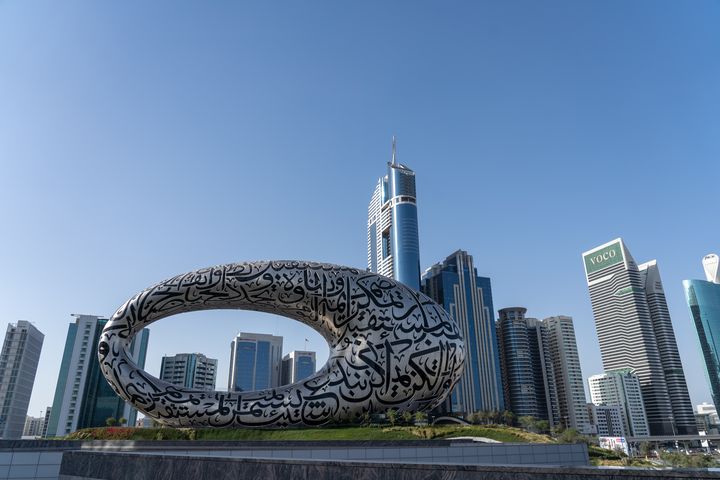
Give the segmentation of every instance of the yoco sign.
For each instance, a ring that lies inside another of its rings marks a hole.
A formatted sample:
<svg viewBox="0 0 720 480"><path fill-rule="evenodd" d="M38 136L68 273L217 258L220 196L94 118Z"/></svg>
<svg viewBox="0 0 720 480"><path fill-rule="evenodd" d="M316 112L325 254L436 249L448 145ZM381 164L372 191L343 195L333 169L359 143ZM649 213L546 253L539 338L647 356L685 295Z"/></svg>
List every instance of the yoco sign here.
<svg viewBox="0 0 720 480"><path fill-rule="evenodd" d="M589 274L617 264L623 261L621 242L617 241L606 247L584 256L586 271Z"/></svg>

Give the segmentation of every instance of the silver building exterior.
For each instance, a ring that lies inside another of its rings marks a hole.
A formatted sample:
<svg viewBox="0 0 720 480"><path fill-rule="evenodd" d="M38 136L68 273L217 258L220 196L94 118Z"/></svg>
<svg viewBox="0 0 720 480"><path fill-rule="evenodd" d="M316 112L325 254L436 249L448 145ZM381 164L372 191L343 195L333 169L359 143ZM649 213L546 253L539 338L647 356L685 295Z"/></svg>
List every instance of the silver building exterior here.
<svg viewBox="0 0 720 480"><path fill-rule="evenodd" d="M103 329L97 350L97 363L108 382L120 396L159 423L174 427L234 427L283 428L293 425L313 426L357 420L369 414L390 410L418 412L430 411L442 403L461 377L465 358L464 340L456 324L442 307L423 294L393 279L355 268L315 262L282 260L235 263L205 268L172 277L135 295L118 309ZM280 337L241 334L233 341L231 382L238 391L215 391L199 396L197 391L180 388L154 377L134 363L126 347L145 327L158 320L183 313L209 309L241 309L281 315L311 327L328 342L329 360L321 370L305 380L289 385L267 388L274 370L272 361L281 351Z"/></svg>
<svg viewBox="0 0 720 480"><path fill-rule="evenodd" d="M68 331L46 434L50 437L67 435L79 429L105 426L107 418L126 419L128 425L135 425L137 410L118 396L101 373L97 358L98 343L101 332L109 319L93 315L73 314L76 320L68 325ZM144 366L150 330L144 329L136 337L128 351L135 362Z"/></svg>
<svg viewBox="0 0 720 480"><path fill-rule="evenodd" d="M587 400L585 394L583 377L580 364L573 322L572 318L568 316L554 316L542 320L542 327L545 331L545 343L554 373L561 424L567 427L575 428L582 433L589 433L590 420L587 409Z"/></svg>
<svg viewBox="0 0 720 480"><path fill-rule="evenodd" d="M208 358L204 354L198 353L183 353L172 356L163 356L161 363L160 379L185 388L211 391L215 389L217 365L217 359Z"/></svg>
<svg viewBox="0 0 720 480"><path fill-rule="evenodd" d="M640 379L649 428L652 435L697 434L696 428L686 383L658 269L655 260L638 266L621 239L619 238L583 253L583 260L600 346L604 370L632 368Z"/></svg>
<svg viewBox="0 0 720 480"><path fill-rule="evenodd" d="M631 369L619 369L592 376L588 380L592 403L596 405L617 406L620 410L625 431L629 436L638 437L644 437L650 435L642 394L640 380Z"/></svg>
<svg viewBox="0 0 720 480"><path fill-rule="evenodd" d="M490 278L478 276L472 256L459 249L442 262L434 265L423 274L422 291L431 298L444 307L456 323L463 334L467 350L466 365L461 379L450 396L450 410L454 413L469 414L480 411L505 411L504 399Z"/></svg>
<svg viewBox="0 0 720 480"><path fill-rule="evenodd" d="M396 155L395 140L393 136L392 158L387 167L387 174L379 179L371 198L368 209L367 235L368 241L368 270L395 279L416 290L420 290L420 270L418 224L416 198L415 173L408 167L397 162Z"/></svg>
<svg viewBox="0 0 720 480"><path fill-rule="evenodd" d="M283 337L274 335L240 332L231 343L231 353L228 384L228 390L232 392L261 390L281 386L281 370Z"/></svg>
<svg viewBox="0 0 720 480"><path fill-rule="evenodd" d="M8 324L5 338L2 350L0 354L0 439L20 439L23 433L28 408L40 356L44 335L29 322L21 320L14 324Z"/></svg>
<svg viewBox="0 0 720 480"><path fill-rule="evenodd" d="M298 382L313 375L316 370L316 352L310 351L293 351L283 357L282 362L281 385L286 385Z"/></svg>

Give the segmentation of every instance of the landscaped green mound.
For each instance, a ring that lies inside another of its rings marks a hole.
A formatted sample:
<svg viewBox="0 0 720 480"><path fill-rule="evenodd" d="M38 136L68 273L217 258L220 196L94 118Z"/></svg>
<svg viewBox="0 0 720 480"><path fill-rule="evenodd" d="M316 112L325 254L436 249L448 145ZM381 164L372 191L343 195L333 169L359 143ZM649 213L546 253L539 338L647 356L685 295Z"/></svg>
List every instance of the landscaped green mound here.
<svg viewBox="0 0 720 480"><path fill-rule="evenodd" d="M429 439L449 439L457 437L481 437L502 442L551 443L555 441L549 436L532 433L513 427L501 426L474 426L445 425L441 426L410 426L376 427L346 426L315 428L296 428L271 430L253 429L194 429L111 427L92 428L80 430L64 438L70 440L236 440L240 441L285 440L416 440Z"/></svg>

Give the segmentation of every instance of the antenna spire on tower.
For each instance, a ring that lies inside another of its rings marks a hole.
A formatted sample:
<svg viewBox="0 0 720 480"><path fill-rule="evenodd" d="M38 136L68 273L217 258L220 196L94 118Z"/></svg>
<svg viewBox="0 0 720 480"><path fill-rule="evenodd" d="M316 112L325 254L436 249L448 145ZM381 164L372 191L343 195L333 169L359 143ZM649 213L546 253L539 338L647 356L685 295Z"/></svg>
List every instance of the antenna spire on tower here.
<svg viewBox="0 0 720 480"><path fill-rule="evenodd" d="M396 164L396 138L393 134L392 139L392 157L391 164Z"/></svg>

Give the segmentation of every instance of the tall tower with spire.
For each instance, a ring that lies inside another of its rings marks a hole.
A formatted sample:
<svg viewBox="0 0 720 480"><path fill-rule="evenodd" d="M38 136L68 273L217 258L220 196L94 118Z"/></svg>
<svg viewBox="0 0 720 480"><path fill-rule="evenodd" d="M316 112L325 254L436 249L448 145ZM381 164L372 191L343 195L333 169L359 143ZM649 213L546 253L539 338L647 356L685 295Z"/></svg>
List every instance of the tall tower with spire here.
<svg viewBox="0 0 720 480"><path fill-rule="evenodd" d="M387 165L387 174L379 179L372 195L368 210L368 270L393 278L416 290L420 290L420 273L418 228L415 181L415 173L405 165L398 163L395 137L393 135L391 160Z"/></svg>

